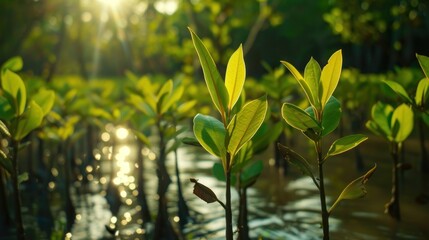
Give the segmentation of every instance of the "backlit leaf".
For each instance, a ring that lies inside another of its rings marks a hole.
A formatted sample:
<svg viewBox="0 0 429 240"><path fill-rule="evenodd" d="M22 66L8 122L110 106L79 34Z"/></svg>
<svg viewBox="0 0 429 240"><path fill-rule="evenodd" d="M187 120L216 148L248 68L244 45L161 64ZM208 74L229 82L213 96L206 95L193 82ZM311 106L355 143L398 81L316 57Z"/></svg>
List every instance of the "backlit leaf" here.
<svg viewBox="0 0 429 240"><path fill-rule="evenodd" d="M416 56L423 71L427 79L428 77L429 79L429 57L422 55L416 54Z"/></svg>
<svg viewBox="0 0 429 240"><path fill-rule="evenodd" d="M9 100L6 98L0 95L0 119L7 121L11 120L15 115L15 114L14 110L13 110Z"/></svg>
<svg viewBox="0 0 429 240"><path fill-rule="evenodd" d="M239 113L235 116L228 126L229 138L228 149L232 157L236 154L244 144L252 138L259 128L264 120L267 111L268 105L266 98L266 95L260 98L252 101L243 106Z"/></svg>
<svg viewBox="0 0 429 240"><path fill-rule="evenodd" d="M246 74L245 64L243 54L243 50L241 44L240 47L233 53L228 62L225 79L225 85L228 92L229 98L228 108L230 112L238 100L242 91L244 85Z"/></svg>
<svg viewBox="0 0 429 240"><path fill-rule="evenodd" d="M166 97L166 98L161 107L161 113L164 113L168 111L174 104L178 103L181 98L182 98L184 91L184 87L185 86L181 85L174 89L173 89L172 93Z"/></svg>
<svg viewBox="0 0 429 240"><path fill-rule="evenodd" d="M415 98L416 105L421 107L423 106L427 106L429 102L429 78L425 78L421 80L420 80L418 85L417 88Z"/></svg>
<svg viewBox="0 0 429 240"><path fill-rule="evenodd" d="M392 132L390 123L393 113L394 110L392 106L379 102L378 102L372 107L371 116L372 114L372 119L374 122L379 128L383 135L384 136L388 138L392 136Z"/></svg>
<svg viewBox="0 0 429 240"><path fill-rule="evenodd" d="M413 129L413 125L414 121L413 112L411 108L405 104L402 104L394 110L391 121L391 128L394 129L392 135L394 139L394 141L399 143L404 141L411 133ZM396 126L398 126L397 132L396 130Z"/></svg>
<svg viewBox="0 0 429 240"><path fill-rule="evenodd" d="M315 108L321 111L321 107L319 97L319 84L321 72L321 70L320 66L317 61L312 58L311 58L309 62L307 64L305 68L304 75L304 79L308 86L311 92L312 97L314 101Z"/></svg>
<svg viewBox="0 0 429 240"><path fill-rule="evenodd" d="M18 141L23 139L26 136L32 131L41 125L43 118L43 112L41 108L33 101L31 101L25 112L23 114L19 120L18 125L16 132L16 133L12 134L14 139Z"/></svg>
<svg viewBox="0 0 429 240"><path fill-rule="evenodd" d="M228 93L224 83L218 71L215 63L213 59L205 46L199 37L189 28L192 38L193 43L198 55L203 71L205 81L213 102L218 111L224 116L226 112L228 105Z"/></svg>
<svg viewBox="0 0 429 240"><path fill-rule="evenodd" d="M247 187L251 186L255 182L262 172L263 170L263 162L260 160L253 162L252 164L244 169L240 175L240 182L241 187Z"/></svg>
<svg viewBox="0 0 429 240"><path fill-rule="evenodd" d="M315 101L317 100L313 99L313 96L309 86L297 69L291 64L285 61L281 61L281 62L292 74L298 82L301 87L303 90L308 100L312 106L316 106Z"/></svg>
<svg viewBox="0 0 429 240"><path fill-rule="evenodd" d="M343 200L349 200L356 199L364 197L367 193L365 186L365 185L374 172L375 172L377 165L374 165L374 167L370 169L367 173L351 182L348 186L346 186L334 203L329 210L329 214L332 213L332 212L339 202Z"/></svg>
<svg viewBox="0 0 429 240"><path fill-rule="evenodd" d="M411 99L404 88L403 87L403 86L396 82L392 81L389 81L387 80L383 82L388 86L399 96L405 101L408 103L412 103L412 101Z"/></svg>
<svg viewBox="0 0 429 240"><path fill-rule="evenodd" d="M360 134L354 134L356 135L351 135L344 137L341 138L335 141L331 146L327 154L327 156L332 156L340 154L354 148L364 141L368 139L369 138L364 135Z"/></svg>
<svg viewBox="0 0 429 240"><path fill-rule="evenodd" d="M0 120L0 135L4 135L5 136L10 137L10 133L7 127L3 122L3 121Z"/></svg>
<svg viewBox="0 0 429 240"><path fill-rule="evenodd" d="M22 69L23 65L23 61L21 57L17 56L15 56L6 61L1 67L2 74L3 74L7 71L5 70L10 70L14 72L20 71Z"/></svg>
<svg viewBox="0 0 429 240"><path fill-rule="evenodd" d="M201 114L197 114L194 119L194 123L193 128L195 136L200 144L202 145L204 149L213 155L219 157L224 161L226 161L226 150L225 146L226 130L223 124L217 119L213 117Z"/></svg>
<svg viewBox="0 0 429 240"><path fill-rule="evenodd" d="M41 108L45 116L50 112L54 104L55 100L55 95L54 91L50 90L42 89L33 96L32 98Z"/></svg>
<svg viewBox="0 0 429 240"><path fill-rule="evenodd" d="M321 103L323 109L335 90L338 84L340 78L342 65L342 53L340 49L332 55L328 61L327 65L324 66L321 73L320 90L319 94Z"/></svg>
<svg viewBox="0 0 429 240"><path fill-rule="evenodd" d="M320 130L320 127L316 120L306 112L300 108L292 104L288 103L284 103L282 109L282 116L285 121L291 126L297 129L302 131L306 131L308 129L313 129Z"/></svg>
<svg viewBox="0 0 429 240"><path fill-rule="evenodd" d="M7 69L5 73L2 77L2 86L3 90L9 94L13 99L13 103L12 101L11 104L17 115L21 115L24 112L26 104L26 99L27 95L25 86L20 76L15 73L8 70Z"/></svg>

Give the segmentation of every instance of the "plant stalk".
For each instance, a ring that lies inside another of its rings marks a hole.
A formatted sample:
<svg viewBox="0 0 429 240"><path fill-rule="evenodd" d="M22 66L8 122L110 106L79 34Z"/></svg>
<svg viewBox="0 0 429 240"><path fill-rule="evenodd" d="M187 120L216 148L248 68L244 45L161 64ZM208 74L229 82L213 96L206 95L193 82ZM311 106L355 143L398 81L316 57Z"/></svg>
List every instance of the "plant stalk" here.
<svg viewBox="0 0 429 240"><path fill-rule="evenodd" d="M327 209L326 202L326 198L324 182L323 167L322 145L322 142L323 141L319 140L315 142L317 154L318 161L319 181L319 192L321 205L322 217L322 218L323 240L329 240L329 213Z"/></svg>
<svg viewBox="0 0 429 240"><path fill-rule="evenodd" d="M393 160L392 173L392 188L391 192L392 194L391 199L385 206L385 213L387 213L396 219L399 220L401 219L400 209L399 198L400 193L399 192L399 173L398 168L400 149L401 149L399 143L393 142L391 152Z"/></svg>
<svg viewBox="0 0 429 240"><path fill-rule="evenodd" d="M19 145L20 145L19 141L13 140L12 141L12 145L13 151L12 160L13 170L11 175L14 194L15 204L15 218L17 235L17 239L20 240L25 240L25 235L22 217L21 212L21 198L19 188L19 184L18 177L19 173L18 162L18 157Z"/></svg>
<svg viewBox="0 0 429 240"><path fill-rule="evenodd" d="M231 158L229 154L227 154L227 159L226 163L227 163L226 171L225 176L226 174L226 205L225 212L226 232L226 239L229 240L233 240L232 220L231 198L231 171L230 166L229 168Z"/></svg>

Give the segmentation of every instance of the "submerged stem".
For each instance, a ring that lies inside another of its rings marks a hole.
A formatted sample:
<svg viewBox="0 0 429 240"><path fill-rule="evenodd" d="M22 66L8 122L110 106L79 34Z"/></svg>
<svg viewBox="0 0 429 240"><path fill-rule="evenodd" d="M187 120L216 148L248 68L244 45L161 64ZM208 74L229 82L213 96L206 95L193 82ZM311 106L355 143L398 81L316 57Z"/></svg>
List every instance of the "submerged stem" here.
<svg viewBox="0 0 429 240"><path fill-rule="evenodd" d="M229 154L227 154L227 158L226 177L226 205L225 212L226 232L226 239L229 240L233 240L232 220L231 198L231 171L229 166L231 158Z"/></svg>
<svg viewBox="0 0 429 240"><path fill-rule="evenodd" d="M17 235L17 239L20 240L24 240L25 238L25 234L24 230L22 217L21 212L21 199L19 189L19 182L18 177L19 173L18 162L18 157L19 145L20 145L19 141L13 140L12 141L12 145L13 151L12 160L13 170L11 175L12 179L13 188L15 201L15 216Z"/></svg>

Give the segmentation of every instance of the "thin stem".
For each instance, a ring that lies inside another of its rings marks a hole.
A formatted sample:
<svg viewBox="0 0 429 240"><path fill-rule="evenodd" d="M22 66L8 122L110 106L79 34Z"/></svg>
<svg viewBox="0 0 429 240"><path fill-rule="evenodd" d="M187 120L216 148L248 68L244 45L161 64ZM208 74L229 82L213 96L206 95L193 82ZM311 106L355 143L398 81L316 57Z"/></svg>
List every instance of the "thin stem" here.
<svg viewBox="0 0 429 240"><path fill-rule="evenodd" d="M25 240L25 234L24 230L22 217L21 212L21 201L19 189L18 175L19 175L18 161L18 157L19 145L20 145L19 141L13 140L12 139L13 153L12 160L13 170L11 175L14 193L15 203L15 215L17 234L17 239L20 240Z"/></svg>
<svg viewBox="0 0 429 240"><path fill-rule="evenodd" d="M319 140L315 142L318 161L319 179L320 182L319 187L320 200L321 204L322 217L323 239L325 240L329 240L329 214L327 210L326 202L326 198L324 182L323 167L322 145L322 142L323 141Z"/></svg>
<svg viewBox="0 0 429 240"><path fill-rule="evenodd" d="M229 240L233 240L232 222L232 218L231 199L231 171L229 166L230 164L230 160L231 158L229 154L227 154L227 158L226 177L226 206L225 211L226 231L226 239Z"/></svg>

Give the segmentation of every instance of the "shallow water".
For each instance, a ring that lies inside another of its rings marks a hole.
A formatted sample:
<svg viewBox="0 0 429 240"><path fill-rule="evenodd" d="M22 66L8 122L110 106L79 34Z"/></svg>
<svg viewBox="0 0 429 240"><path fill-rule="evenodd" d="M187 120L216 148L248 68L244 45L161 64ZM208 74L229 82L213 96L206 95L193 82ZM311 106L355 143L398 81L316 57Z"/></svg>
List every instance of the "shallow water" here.
<svg viewBox="0 0 429 240"><path fill-rule="evenodd" d="M390 157L388 153L388 146L375 137L363 144L361 150L367 170L376 162L377 170L367 185L368 195L362 199L342 202L330 217L331 239L429 239L429 204L416 204L416 197L422 194L429 195L429 176L423 179L417 166L405 172L401 179L401 205L402 221L398 222L383 213L385 204L390 198ZM115 168L117 172L115 182L120 194L121 205L117 216L112 216L106 197L107 185L110 173L110 165L108 144L103 142L95 152L99 159L97 163L100 167L87 169L92 181L87 184L76 182L72 186L73 199L76 209L76 220L71 233L73 239L145 239L146 233L154 227L150 224L144 225L136 198L136 177L132 175L136 170L135 160L138 153L133 141L129 139L116 147L117 151ZM320 225L320 205L318 193L310 178L301 175L298 170L291 168L286 177L276 167L272 166L271 149L265 154L258 157L266 162L264 172L255 185L248 190L249 225L251 238L276 239L320 239L322 232ZM209 205L192 194L193 185L188 178L196 178L201 183L211 188L217 195L219 199L224 200L224 183L215 180L210 173L214 162L219 161L194 147L183 147L178 152L184 196L191 211L194 222L187 225L183 235L190 239L224 239L224 212L220 205L213 203ZM330 205L348 183L362 174L356 170L353 153L329 159L325 166L326 174L327 201ZM146 157L145 164L146 194L152 214L156 213L156 183L154 153L147 148L141 153ZM169 155L168 165L173 182L169 187L170 212L171 220L177 223L177 189L175 180L173 155ZM51 191L51 210L57 225L65 216L60 207L61 195L55 189ZM406 161L413 165L418 166L418 149L411 143L407 148ZM236 210L239 196L232 190L232 201ZM26 224L35 221L26 210ZM113 234L106 230L106 226L117 227ZM299 147L303 151L307 150L304 145ZM237 217L238 209L232 213ZM6 234L2 239L9 239ZM45 239L42 234L39 239Z"/></svg>

